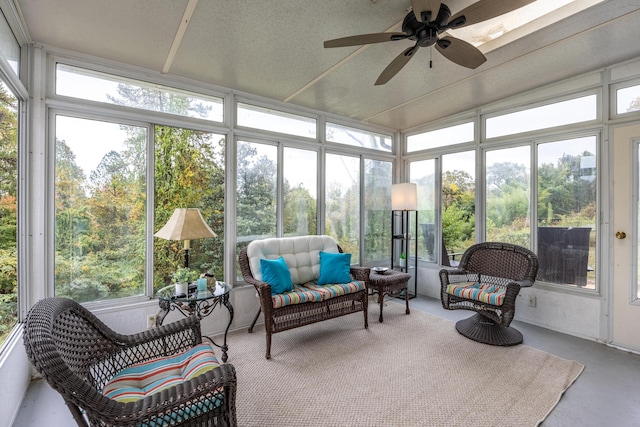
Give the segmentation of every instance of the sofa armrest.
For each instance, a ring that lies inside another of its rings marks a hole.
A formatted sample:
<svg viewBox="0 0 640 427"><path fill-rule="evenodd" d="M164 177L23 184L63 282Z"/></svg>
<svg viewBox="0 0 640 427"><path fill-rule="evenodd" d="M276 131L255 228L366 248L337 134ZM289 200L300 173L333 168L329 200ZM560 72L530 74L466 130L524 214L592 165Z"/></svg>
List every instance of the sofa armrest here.
<svg viewBox="0 0 640 427"><path fill-rule="evenodd" d="M368 284L370 272L370 267L355 266L351 266L350 269L350 273L354 280L362 281Z"/></svg>

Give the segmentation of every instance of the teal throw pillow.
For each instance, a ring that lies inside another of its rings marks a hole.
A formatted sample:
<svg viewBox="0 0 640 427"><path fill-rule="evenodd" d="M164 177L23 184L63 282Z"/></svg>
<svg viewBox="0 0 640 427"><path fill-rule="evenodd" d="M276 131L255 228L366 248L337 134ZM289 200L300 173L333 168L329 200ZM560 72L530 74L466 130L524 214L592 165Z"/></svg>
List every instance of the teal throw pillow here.
<svg viewBox="0 0 640 427"><path fill-rule="evenodd" d="M290 272L282 256L275 260L260 259L260 269L261 267L263 281L269 283L271 286L271 291L272 295L277 294L281 294L292 290L293 286Z"/></svg>
<svg viewBox="0 0 640 427"><path fill-rule="evenodd" d="M318 281L318 285L331 284L342 284L351 282L350 270L351 254L349 253L329 253L321 251L319 254L320 258L320 275Z"/></svg>

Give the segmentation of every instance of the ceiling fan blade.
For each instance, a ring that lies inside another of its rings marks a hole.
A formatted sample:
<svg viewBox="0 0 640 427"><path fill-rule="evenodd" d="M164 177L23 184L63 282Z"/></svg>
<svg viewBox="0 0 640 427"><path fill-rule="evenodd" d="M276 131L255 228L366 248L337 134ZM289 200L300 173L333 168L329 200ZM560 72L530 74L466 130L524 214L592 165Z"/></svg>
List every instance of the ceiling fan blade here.
<svg viewBox="0 0 640 427"><path fill-rule="evenodd" d="M459 65L469 68L474 69L478 67L487 60L483 53L474 46L467 42L450 36L447 36L437 41L435 48L449 60Z"/></svg>
<svg viewBox="0 0 640 427"><path fill-rule="evenodd" d="M508 1L500 0L480 0L452 16L449 20L449 28L458 28L478 23L501 15L516 10L536 0L512 0Z"/></svg>
<svg viewBox="0 0 640 427"><path fill-rule="evenodd" d="M408 48L399 55L385 68L376 81L374 85L382 85L386 83L398 73L409 61L417 50L419 46L415 45Z"/></svg>
<svg viewBox="0 0 640 427"><path fill-rule="evenodd" d="M433 0L412 0L412 9L416 18L419 22L423 22L422 12L429 12L430 16L429 21L432 21L438 15L441 5L441 1Z"/></svg>
<svg viewBox="0 0 640 427"><path fill-rule="evenodd" d="M324 47L329 48L353 46L399 40L407 38L407 34L400 32L386 32L384 33L379 33L367 34L352 36L330 40L324 42Z"/></svg>

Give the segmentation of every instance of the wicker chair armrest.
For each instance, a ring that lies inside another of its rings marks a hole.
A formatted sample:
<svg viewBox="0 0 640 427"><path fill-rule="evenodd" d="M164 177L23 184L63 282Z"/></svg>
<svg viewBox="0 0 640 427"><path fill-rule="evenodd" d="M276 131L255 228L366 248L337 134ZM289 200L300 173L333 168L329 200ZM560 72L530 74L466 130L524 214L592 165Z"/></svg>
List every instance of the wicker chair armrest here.
<svg viewBox="0 0 640 427"><path fill-rule="evenodd" d="M361 281L367 283L369 280L370 271L370 267L356 266L351 266L350 269L350 273L354 280Z"/></svg>
<svg viewBox="0 0 640 427"><path fill-rule="evenodd" d="M90 417L104 421L109 425L150 425L149 420L157 419L154 415L168 415L172 413L177 414L183 412L184 408L196 403L209 394L218 389L223 389L226 401L223 403L232 409L231 413L235 415L236 386L237 382L235 368L230 364L223 364L216 368L192 379L136 401L125 403L103 397L108 402L104 405L93 405L84 408Z"/></svg>

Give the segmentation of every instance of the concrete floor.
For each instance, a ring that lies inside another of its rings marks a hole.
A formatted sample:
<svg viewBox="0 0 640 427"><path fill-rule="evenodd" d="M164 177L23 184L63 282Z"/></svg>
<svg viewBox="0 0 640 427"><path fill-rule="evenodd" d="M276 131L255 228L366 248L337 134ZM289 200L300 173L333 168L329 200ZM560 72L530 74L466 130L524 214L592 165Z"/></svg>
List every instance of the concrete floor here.
<svg viewBox="0 0 640 427"><path fill-rule="evenodd" d="M584 371L562 398L556 407L542 425L546 427L589 426L613 426L617 427L640 426L640 356L615 349L593 342L551 331L535 326L515 321L511 324L524 334L524 345L539 349L563 358L577 361L585 365ZM72 418L61 397L41 379L32 383L23 402L20 412L14 424L15 427L65 427L75 425ZM441 308L440 301L431 298L417 297L410 301L411 308L425 311L455 321L473 314L464 310L448 311ZM378 310L372 304L370 322L377 321Z"/></svg>

